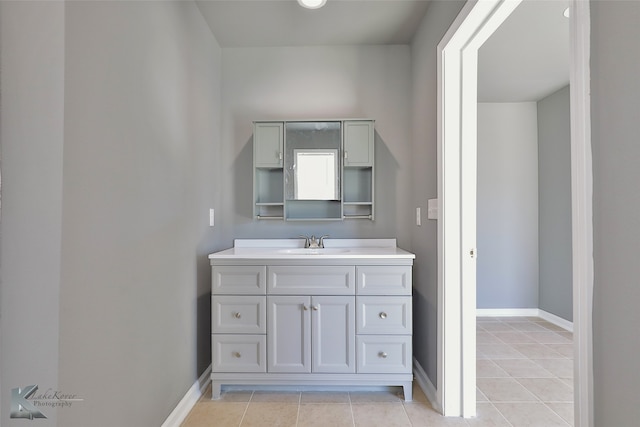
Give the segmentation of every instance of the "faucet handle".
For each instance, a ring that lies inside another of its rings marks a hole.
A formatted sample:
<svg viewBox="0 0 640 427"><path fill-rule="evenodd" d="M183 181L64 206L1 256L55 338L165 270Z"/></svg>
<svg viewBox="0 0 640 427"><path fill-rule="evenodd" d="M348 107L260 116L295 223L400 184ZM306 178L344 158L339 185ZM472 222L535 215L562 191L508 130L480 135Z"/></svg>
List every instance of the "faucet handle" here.
<svg viewBox="0 0 640 427"><path fill-rule="evenodd" d="M320 248L324 248L324 238L329 237L329 235L324 235L320 237L319 242L318 244Z"/></svg>
<svg viewBox="0 0 640 427"><path fill-rule="evenodd" d="M310 240L308 236L302 235L300 235L298 236L305 239L305 244L304 248L309 248L310 244L309 240Z"/></svg>

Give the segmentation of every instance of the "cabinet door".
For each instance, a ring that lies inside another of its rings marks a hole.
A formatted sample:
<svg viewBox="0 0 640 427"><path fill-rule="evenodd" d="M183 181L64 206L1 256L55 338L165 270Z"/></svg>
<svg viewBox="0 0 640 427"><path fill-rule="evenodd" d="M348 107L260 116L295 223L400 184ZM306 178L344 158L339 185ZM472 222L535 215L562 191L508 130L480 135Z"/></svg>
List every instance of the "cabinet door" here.
<svg viewBox="0 0 640 427"><path fill-rule="evenodd" d="M374 160L374 123L371 121L344 121L344 166L358 166L362 167L367 166L373 166Z"/></svg>
<svg viewBox="0 0 640 427"><path fill-rule="evenodd" d="M312 315L312 356L313 372L334 373L355 373L355 297L333 296L312 297L311 303Z"/></svg>
<svg viewBox="0 0 640 427"><path fill-rule="evenodd" d="M283 149L284 135L282 122L265 122L254 124L254 133L253 137L254 153L254 161L255 167L271 167L276 168L283 167Z"/></svg>
<svg viewBox="0 0 640 427"><path fill-rule="evenodd" d="M310 296L268 296L267 301L267 307L268 323L267 330L268 372L306 373L311 372L311 351Z"/></svg>

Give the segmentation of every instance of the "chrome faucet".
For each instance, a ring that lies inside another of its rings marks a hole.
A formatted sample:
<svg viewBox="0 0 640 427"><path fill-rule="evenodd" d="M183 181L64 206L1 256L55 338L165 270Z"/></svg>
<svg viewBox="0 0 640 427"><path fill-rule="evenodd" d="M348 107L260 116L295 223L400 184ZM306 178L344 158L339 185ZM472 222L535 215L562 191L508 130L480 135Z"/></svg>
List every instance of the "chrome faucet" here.
<svg viewBox="0 0 640 427"><path fill-rule="evenodd" d="M324 238L329 237L328 235L324 235L319 238L319 240L313 235L309 237L304 235L300 235L299 237L301 237L305 239L305 248L316 249L320 248L324 248Z"/></svg>

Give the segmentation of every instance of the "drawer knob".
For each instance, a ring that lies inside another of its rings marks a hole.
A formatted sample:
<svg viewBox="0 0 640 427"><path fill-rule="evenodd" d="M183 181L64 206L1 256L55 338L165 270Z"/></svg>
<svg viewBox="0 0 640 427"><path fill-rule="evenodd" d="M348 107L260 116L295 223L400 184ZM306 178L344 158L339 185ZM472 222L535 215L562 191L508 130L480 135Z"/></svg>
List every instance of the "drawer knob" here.
<svg viewBox="0 0 640 427"><path fill-rule="evenodd" d="M378 353L378 356L381 358L387 358L388 354L385 352L382 351Z"/></svg>
<svg viewBox="0 0 640 427"><path fill-rule="evenodd" d="M241 358L241 353L239 352L233 352L233 357L237 358Z"/></svg>
<svg viewBox="0 0 640 427"><path fill-rule="evenodd" d="M386 319L387 317L387 313L385 312L381 312L380 311L379 316L382 319Z"/></svg>
<svg viewBox="0 0 640 427"><path fill-rule="evenodd" d="M241 313L237 312L234 312L233 316L238 319L242 318L241 317Z"/></svg>

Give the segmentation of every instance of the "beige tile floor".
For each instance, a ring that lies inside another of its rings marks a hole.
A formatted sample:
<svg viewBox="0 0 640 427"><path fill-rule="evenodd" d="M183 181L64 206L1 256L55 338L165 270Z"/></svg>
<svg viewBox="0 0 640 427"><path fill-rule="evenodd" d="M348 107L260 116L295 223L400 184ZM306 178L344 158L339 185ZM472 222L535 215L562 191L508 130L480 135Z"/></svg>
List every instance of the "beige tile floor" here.
<svg viewBox="0 0 640 427"><path fill-rule="evenodd" d="M470 419L443 417L433 409L418 386L414 384L414 402L402 401L401 392L310 392L224 391L220 400L212 401L209 388L183 423L182 427L271 426L320 426L324 427L355 426L406 426L525 427L573 426L572 345L572 334L539 318L479 318L477 324L477 417Z"/></svg>

